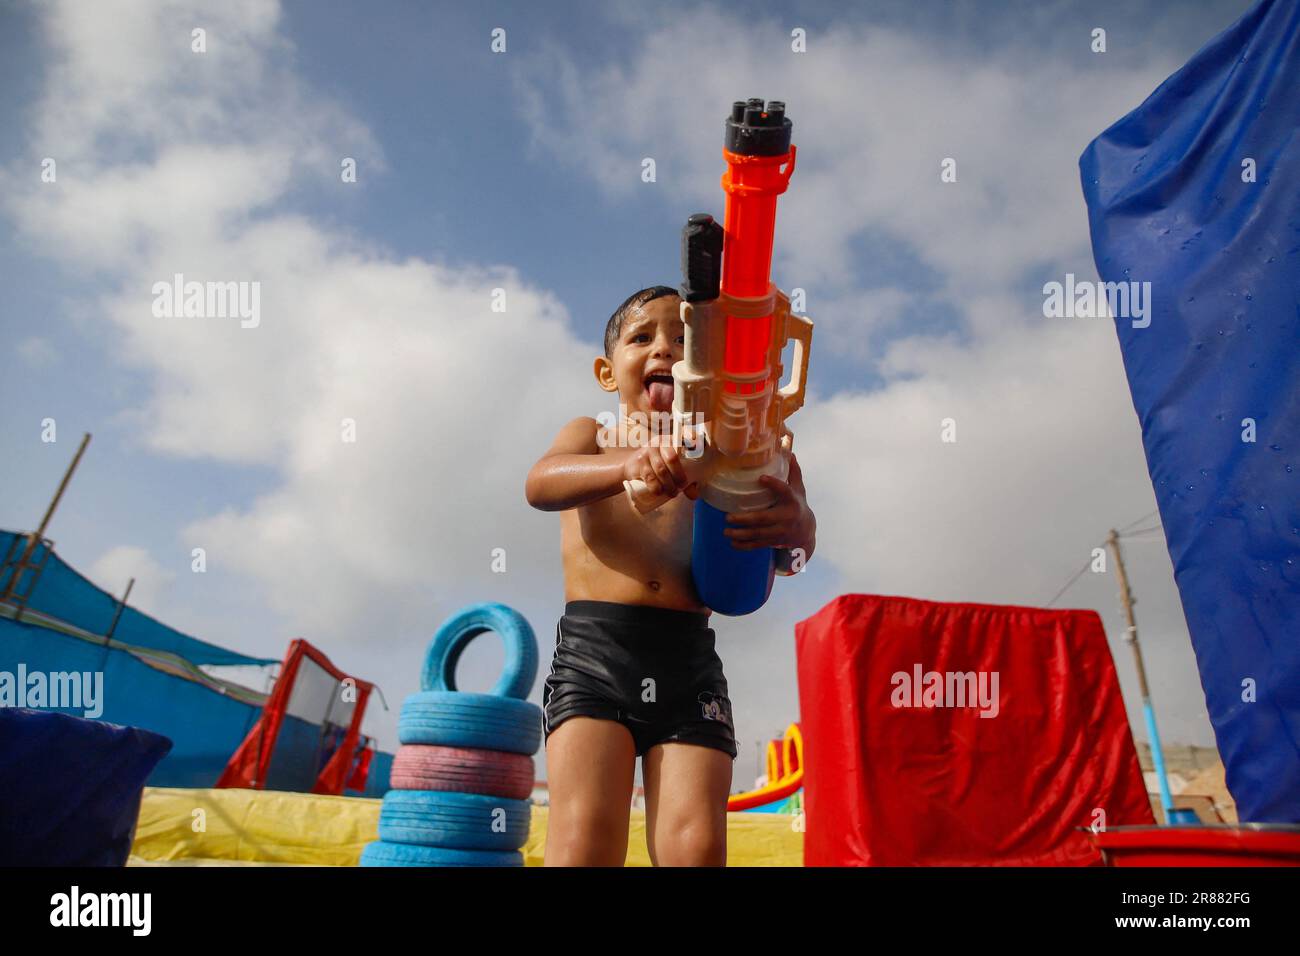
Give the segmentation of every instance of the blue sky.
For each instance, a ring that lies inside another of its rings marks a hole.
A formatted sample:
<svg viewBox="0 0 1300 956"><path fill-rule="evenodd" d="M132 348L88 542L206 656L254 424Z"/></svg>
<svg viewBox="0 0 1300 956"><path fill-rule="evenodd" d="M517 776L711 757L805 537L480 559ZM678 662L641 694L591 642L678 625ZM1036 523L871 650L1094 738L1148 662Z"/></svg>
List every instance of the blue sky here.
<svg viewBox="0 0 1300 956"><path fill-rule="evenodd" d="M735 5L342 3L0 4L0 277L6 350L0 444L7 466L0 525L33 528L84 430L96 436L50 532L62 555L111 591L136 576L135 605L196 636L269 657L303 635L347 669L381 683L392 706L414 688L421 648L441 620L472 600L505 600L528 614L547 657L562 599L556 518L527 509L522 477L564 420L606 408L589 372L608 313L636 287L678 281L678 229L691 211L721 212L720 126L731 99L757 95L787 100L801 160L779 214L774 279L805 290L816 327L809 404L791 423L821 531L817 561L752 619L716 622L746 754L797 715L792 625L848 590L1021 605L1046 603L1106 533L1156 509L1112 328L1041 317L1042 282L1093 272L1075 162L1083 147L1249 6L1245 3ZM1129 557L1153 687L1167 741L1213 743L1166 553L1161 542L1134 542ZM176 323L161 329L148 313L150 283L176 272L261 280L267 295L262 329ZM1086 574L1059 605L1096 608L1106 624L1127 698L1136 694L1111 581ZM500 651L481 641L466 658L467 684L487 687ZM333 431L341 414L359 418L359 444L341 451ZM504 579L479 558L498 545L511 556ZM938 421L957 418L958 446L937 445ZM59 159L59 187L38 183L43 156ZM209 549L210 574L188 573L192 546ZM358 158L358 183L339 183L340 157ZM190 27L208 29L209 52L189 52ZM958 183L939 184L939 161L957 157ZM494 287L510 296L505 317L486 309ZM791 28L807 29L808 53L789 52ZM489 52L490 30L507 28L507 53ZM1107 53L1089 51L1092 27L1107 29ZM639 181L642 157L656 158L658 182ZM58 443L38 440L44 418L58 421ZM391 718L378 719L382 744L395 747Z"/></svg>

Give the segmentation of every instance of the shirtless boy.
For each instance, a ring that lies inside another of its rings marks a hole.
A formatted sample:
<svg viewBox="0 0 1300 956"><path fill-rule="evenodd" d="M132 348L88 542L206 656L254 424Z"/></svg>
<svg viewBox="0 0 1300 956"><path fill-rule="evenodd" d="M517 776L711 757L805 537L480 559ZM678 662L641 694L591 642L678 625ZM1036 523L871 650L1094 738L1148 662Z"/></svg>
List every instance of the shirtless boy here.
<svg viewBox="0 0 1300 956"><path fill-rule="evenodd" d="M672 411L672 365L683 357L684 333L677 291L660 285L636 292L611 316L605 332L605 355L595 358L594 375L604 392L617 392L629 439L619 448L617 429L603 429L593 417L578 418L566 425L526 478L526 498L534 508L560 512L566 608L558 624L555 654L543 694L550 803L544 864L621 866L625 860L636 757L642 757L648 851L655 866L724 865L726 860L726 807L736 749L728 690L707 609L696 594L690 568L693 510L699 487L689 481L676 447L651 443L629 416L639 412L643 421ZM801 549L806 562L815 547L815 517L808 507L799 464L790 454L789 483L765 476L778 498L772 508L730 517L727 533L737 548ZM624 479L640 479L672 499L657 510L641 516L624 496Z"/></svg>

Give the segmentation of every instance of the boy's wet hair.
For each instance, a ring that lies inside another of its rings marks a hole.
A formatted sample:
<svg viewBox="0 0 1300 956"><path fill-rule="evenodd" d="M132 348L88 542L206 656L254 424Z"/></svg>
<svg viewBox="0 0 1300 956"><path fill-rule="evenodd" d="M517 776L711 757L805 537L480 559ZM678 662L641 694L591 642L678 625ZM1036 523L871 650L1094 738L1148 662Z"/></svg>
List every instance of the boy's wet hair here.
<svg viewBox="0 0 1300 956"><path fill-rule="evenodd" d="M657 285L636 291L618 307L608 321L604 337L604 348L606 357L611 359L616 344L621 334L624 323L627 317L633 310L659 298L680 295L677 289L662 285Z"/></svg>

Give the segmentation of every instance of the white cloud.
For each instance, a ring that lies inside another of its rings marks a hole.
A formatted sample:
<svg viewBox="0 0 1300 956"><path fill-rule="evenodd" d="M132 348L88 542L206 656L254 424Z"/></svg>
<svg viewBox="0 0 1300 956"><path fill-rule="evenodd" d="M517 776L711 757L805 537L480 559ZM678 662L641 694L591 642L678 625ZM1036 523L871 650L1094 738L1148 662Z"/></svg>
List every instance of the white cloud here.
<svg viewBox="0 0 1300 956"><path fill-rule="evenodd" d="M869 25L837 24L818 33L807 54L790 53L783 22L760 18L743 23L715 6L703 6L646 34L634 55L609 66L583 69L566 51L547 44L517 76L536 144L587 170L606 193L621 197L644 187L639 180L641 156L656 157L659 186L673 205L720 209L722 119L731 100L757 94L786 100L800 154L791 190L780 202L777 271L818 289L860 286L850 240L870 227L879 228L942 272L954 294L1003 288L1030 262L1069 259L1087 248L1076 160L1088 140L1157 85L1177 63L1154 55L1145 69L1070 73L1028 45L973 48L963 58L933 50L922 36ZM958 182L940 183L940 162L950 156L958 162Z"/></svg>
<svg viewBox="0 0 1300 956"><path fill-rule="evenodd" d="M559 590L555 518L530 511L523 497L524 475L567 416L598 412L589 351L569 334L565 309L547 292L531 287L507 264L451 269L437 262L398 258L383 248L284 209L290 189L304 177L340 189L339 158L358 155L371 175L382 171L382 158L365 127L300 84L290 47L279 35L276 3L142 5L126 3L51 4L45 32L54 51L27 161L5 171L7 206L24 239L68 267L101 275L101 336L115 356L145 372L151 385L145 404L120 412L143 446L169 455L268 468L274 483L247 508L232 507L196 521L181 534L185 548L204 547L213 574L244 574L292 632L308 635L362 675L406 692L435 624L474 598L505 597L526 608L544 593L553 607ZM177 273L198 281L258 281L261 289L261 324L245 330L236 318L155 318L152 285ZM239 633L239 645L275 657L289 635ZM33 185L28 167L47 154L59 161L58 184ZM509 590L488 571L493 547L505 547L513 573ZM208 29L208 54L191 53L188 32L197 24ZM506 313L490 311L492 289L506 289ZM343 419L356 420L356 443L341 440Z"/></svg>
<svg viewBox="0 0 1300 956"><path fill-rule="evenodd" d="M157 563L144 548L123 545L110 549L90 566L88 576L90 580L119 599L124 596L129 582L134 578L128 605L149 615L157 615L175 575Z"/></svg>
<svg viewBox="0 0 1300 956"><path fill-rule="evenodd" d="M611 197L631 196L642 156L655 156L664 204L722 213L721 123L731 100L758 95L786 101L800 155L789 191L780 201L773 277L783 288L804 287L817 329L808 404L792 423L812 503L821 517L817 560L831 566L839 590L994 603L1043 604L1082 562L1108 529L1154 509L1154 500L1113 326L1091 320L1044 320L1039 289L1045 278L1094 274L1076 159L1091 138L1142 100L1179 62L1154 45L1142 69L1071 69L1028 37L937 50L920 33L840 22L815 32L806 54L790 54L785 20L738 19L713 5L650 29L632 55L596 68L554 46L543 48L519 74L519 94L529 100L535 145L576 163ZM1132 556L1142 578L1144 631L1162 638L1148 656L1170 741L1212 741L1167 555L1147 549ZM759 635L739 624L746 661L787 657L794 617L788 607L763 612L775 627ZM850 388L832 396L818 377L818 355L854 363L887 382L878 390ZM898 249L938 281L935 289L899 279L854 248L864 240ZM1088 579L1057 604L1096 607L1116 635L1114 585ZM889 319L907 311L960 317L964 336L909 331ZM769 694L742 685L738 714L758 722L773 709ZM1137 700L1127 655L1116 659L1128 700ZM958 443L940 443L940 420L956 419ZM940 182L940 162L957 159L957 183ZM746 662L746 681L772 682ZM782 600L803 604L788 582ZM784 687L786 714L798 705Z"/></svg>
<svg viewBox="0 0 1300 956"><path fill-rule="evenodd" d="M559 582L554 517L531 512L522 499L523 474L567 416L592 413L589 350L569 334L563 306L501 263L459 270L407 259L283 209L295 182L338 183L338 158L349 154L382 169L382 154L363 124L301 84L273 2L49 4L48 36L55 50L24 169L5 170L2 194L26 241L107 279L103 312L123 356L152 377L148 403L127 413L145 446L169 454L266 467L274 484L247 509L226 509L185 529L185 546L205 546L213 565L246 573L294 630L364 654L365 676L403 688L434 623L468 601L504 597L487 566L491 547L508 546L510 604L555 606ZM687 212L720 207L720 119L732 97L754 93L787 99L802 155L790 194L782 200L775 278L808 289L819 345L880 365L889 386L812 401L792 424L821 527L817 560L832 569L841 589L1034 604L1051 595L1106 527L1150 510L1152 498L1113 333L1103 325L1044 322L1023 273L1045 262L1054 274L1091 269L1075 160L1088 138L1137 102L1176 64L1154 60L1141 72L1074 73L1015 48L964 58L933 54L918 37L892 30L837 26L802 58L783 52L785 28L704 9L639 35L640 45L617 67L590 69L560 49L520 60L525 116L571 119L534 128L537 147L570 157L613 197L639 187L640 157L655 155L664 202ZM241 330L236 319L154 319L150 288L179 271L191 279L260 281L262 326ZM782 581L784 603L754 620L782 625L748 637L740 719L793 689L788 617L810 594ZM957 308L973 333L968 347L935 337L898 341L876 356L864 334L910 304ZM863 280L853 244L867 229L890 238L940 277L937 291ZM1188 696L1186 638L1152 663L1177 677L1179 716L1168 739L1208 739L1202 704ZM1175 635L1180 623L1171 579L1139 574L1147 623ZM46 155L59 159L58 187L32 185L31 167ZM949 155L959 161L959 183L939 184L939 161ZM958 445L937 442L941 417L958 419ZM508 289L509 313L489 312L490 289ZM192 27L208 29L208 54L190 52ZM754 622L717 622L721 634L747 635ZM357 443L339 441L341 418L357 420ZM755 672L753 660L791 661Z"/></svg>
<svg viewBox="0 0 1300 956"><path fill-rule="evenodd" d="M40 337L32 336L24 339L17 344L17 352L29 366L39 369L48 368L56 363L59 357L57 352L48 340Z"/></svg>

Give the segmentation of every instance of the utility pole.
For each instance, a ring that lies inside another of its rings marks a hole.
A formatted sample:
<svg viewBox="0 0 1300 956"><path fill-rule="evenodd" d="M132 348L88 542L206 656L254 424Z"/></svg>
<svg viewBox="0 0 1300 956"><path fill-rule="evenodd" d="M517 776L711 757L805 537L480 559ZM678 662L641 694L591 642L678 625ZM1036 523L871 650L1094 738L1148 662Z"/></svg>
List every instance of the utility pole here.
<svg viewBox="0 0 1300 956"><path fill-rule="evenodd" d="M1124 639L1130 646L1133 653L1154 768L1156 773L1162 806L1167 824L1199 822L1193 811L1174 808L1169 788L1163 754L1139 641L1133 607L1136 602L1132 596L1120 548L1118 532L1111 528L1106 542L1113 554L1115 567L1120 587L1120 598L1127 624Z"/></svg>

